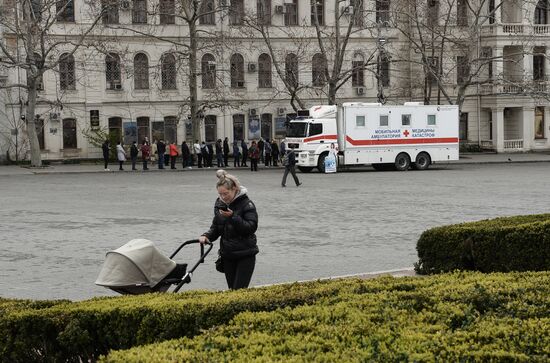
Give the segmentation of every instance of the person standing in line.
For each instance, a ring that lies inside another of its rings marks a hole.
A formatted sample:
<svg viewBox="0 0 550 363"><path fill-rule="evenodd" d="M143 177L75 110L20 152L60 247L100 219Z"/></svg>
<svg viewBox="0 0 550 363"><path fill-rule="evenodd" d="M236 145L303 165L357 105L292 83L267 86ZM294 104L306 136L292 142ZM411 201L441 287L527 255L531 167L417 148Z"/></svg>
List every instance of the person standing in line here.
<svg viewBox="0 0 550 363"><path fill-rule="evenodd" d="M164 169L164 155L166 151L166 146L163 141L164 140L159 140L157 143L158 164L158 169Z"/></svg>
<svg viewBox="0 0 550 363"><path fill-rule="evenodd" d="M191 168L191 164L190 160L191 156L190 150L185 140L182 143L181 147L182 157L182 168L187 168L185 167Z"/></svg>
<svg viewBox="0 0 550 363"><path fill-rule="evenodd" d="M223 154L223 150L221 138L216 141L215 148L216 158L217 162L217 166L218 168L226 166L224 165Z"/></svg>
<svg viewBox="0 0 550 363"><path fill-rule="evenodd" d="M249 153L247 144L243 139L241 142L242 155L241 166L243 167L247 167L247 165L248 153Z"/></svg>
<svg viewBox="0 0 550 363"><path fill-rule="evenodd" d="M250 162L251 166L251 171L258 171L259 150L259 149L254 139L249 149Z"/></svg>
<svg viewBox="0 0 550 363"><path fill-rule="evenodd" d="M264 163L266 167L269 167L271 163L271 157L272 159L271 153L272 149L271 148L271 144L269 140L270 139L266 139L264 145L264 149L265 153L264 158Z"/></svg>
<svg viewBox="0 0 550 363"><path fill-rule="evenodd" d="M171 169L176 169L175 163L176 164L177 157L179 154L179 152L176 144L175 141L172 141L169 146L170 166Z"/></svg>
<svg viewBox="0 0 550 363"><path fill-rule="evenodd" d="M223 143L223 147L224 163L225 167L228 167L228 160L230 151L229 140L228 142L228 137L225 137Z"/></svg>
<svg viewBox="0 0 550 363"><path fill-rule="evenodd" d="M194 152L197 158L197 164L198 168L202 168L202 151L200 143L199 145L199 140L196 140L193 146Z"/></svg>
<svg viewBox="0 0 550 363"><path fill-rule="evenodd" d="M290 148L284 158L288 158L288 160L286 163L283 159L283 164L285 167L285 169L281 185L282 187L286 187L286 181L289 171L292 175L296 184L296 186L300 186L302 183L299 181L295 171L296 160L295 155L293 148Z"/></svg>
<svg viewBox="0 0 550 363"><path fill-rule="evenodd" d="M208 158L208 168L213 167L213 159L215 151L214 152L214 147L211 142L207 144Z"/></svg>
<svg viewBox="0 0 550 363"><path fill-rule="evenodd" d="M123 168L123 164L126 159L126 153L120 141L118 141L116 149L117 149L117 156L119 163L119 169L120 171L124 170Z"/></svg>
<svg viewBox="0 0 550 363"><path fill-rule="evenodd" d="M208 166L208 150L205 141L202 141L201 146L201 151L203 166L207 168Z"/></svg>
<svg viewBox="0 0 550 363"><path fill-rule="evenodd" d="M141 147L141 150L143 162L143 170L148 170L148 166L147 164L150 157L151 151L151 147L150 149L149 143L146 139Z"/></svg>
<svg viewBox="0 0 550 363"><path fill-rule="evenodd" d="M238 144L237 140L234 140L233 145L233 151L234 163L234 167L240 167L240 153Z"/></svg>
<svg viewBox="0 0 550 363"><path fill-rule="evenodd" d="M260 161L263 162L264 162L264 142L262 138L260 138L257 144L259 149L259 153Z"/></svg>
<svg viewBox="0 0 550 363"><path fill-rule="evenodd" d="M237 178L223 170L218 170L216 174L218 180L216 184L218 195L214 207L214 217L208 231L199 236L199 243L213 242L220 237L220 254L223 264L223 269L227 284L229 289L241 289L249 286L255 266L256 256L259 251L257 244L256 231L258 227L258 214L254 204L247 195L247 189L240 184Z"/></svg>
<svg viewBox="0 0 550 363"><path fill-rule="evenodd" d="M286 154L286 145L284 139L283 139L280 144L280 148L279 149L281 161Z"/></svg>
<svg viewBox="0 0 550 363"><path fill-rule="evenodd" d="M135 141L133 141L133 142L130 149L130 154L132 166L132 170L134 171L137 170L136 167L137 158L139 153L139 150L137 146L137 142Z"/></svg>
<svg viewBox="0 0 550 363"><path fill-rule="evenodd" d="M110 142L107 138L103 144L102 143L102 148L104 163L104 171L110 171L109 167L108 169L108 164L110 153Z"/></svg>
<svg viewBox="0 0 550 363"><path fill-rule="evenodd" d="M278 166L279 153L279 149L276 141L273 139L271 144L272 152L272 165L276 167L277 166Z"/></svg>
<svg viewBox="0 0 550 363"><path fill-rule="evenodd" d="M150 159L151 163L157 161L158 154L157 145L158 141L155 139L153 143L150 144L151 151L150 152Z"/></svg>

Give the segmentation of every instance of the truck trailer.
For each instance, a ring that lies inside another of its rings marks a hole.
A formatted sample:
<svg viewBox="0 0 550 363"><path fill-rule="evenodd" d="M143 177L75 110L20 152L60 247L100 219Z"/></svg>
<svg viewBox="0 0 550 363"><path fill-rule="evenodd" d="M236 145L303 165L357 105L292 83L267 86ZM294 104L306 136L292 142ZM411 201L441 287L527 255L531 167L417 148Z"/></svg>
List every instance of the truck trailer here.
<svg viewBox="0 0 550 363"><path fill-rule="evenodd" d="M296 119L289 122L285 144L296 152L298 169L303 172L309 172L316 168L321 172L325 171L325 159L331 150L337 148L337 167L350 166L371 165L379 171L390 167L402 171L412 168L425 171L432 163L459 160L459 116L458 105L424 105L418 102L407 102L402 105L383 105L379 103L353 103L338 105L318 105L310 108L308 117Z"/></svg>

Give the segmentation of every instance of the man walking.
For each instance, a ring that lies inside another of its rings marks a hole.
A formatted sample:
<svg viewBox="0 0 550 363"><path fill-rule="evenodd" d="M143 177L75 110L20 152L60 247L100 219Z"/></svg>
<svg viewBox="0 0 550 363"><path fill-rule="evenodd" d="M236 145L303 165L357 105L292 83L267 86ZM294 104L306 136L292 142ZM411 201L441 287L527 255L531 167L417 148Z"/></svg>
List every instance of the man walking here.
<svg viewBox="0 0 550 363"><path fill-rule="evenodd" d="M285 169L281 185L282 187L286 187L286 181L289 171L292 175L296 184L296 186L300 186L302 184L298 179L296 175L295 168L296 161L295 156L295 154L293 148L290 148L287 153L283 159L283 165Z"/></svg>

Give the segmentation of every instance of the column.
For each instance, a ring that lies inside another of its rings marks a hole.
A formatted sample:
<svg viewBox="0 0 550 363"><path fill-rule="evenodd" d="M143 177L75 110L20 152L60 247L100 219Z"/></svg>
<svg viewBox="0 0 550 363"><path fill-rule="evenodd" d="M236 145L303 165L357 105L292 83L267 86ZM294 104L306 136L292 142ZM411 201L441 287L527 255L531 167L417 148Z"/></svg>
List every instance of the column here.
<svg viewBox="0 0 550 363"><path fill-rule="evenodd" d="M499 107L497 108L492 108L492 124L493 146L495 147L497 152L504 152L504 118L503 107Z"/></svg>
<svg viewBox="0 0 550 363"><path fill-rule="evenodd" d="M528 106L522 108L523 135L523 151L528 151L532 149L532 145L534 140L534 107Z"/></svg>

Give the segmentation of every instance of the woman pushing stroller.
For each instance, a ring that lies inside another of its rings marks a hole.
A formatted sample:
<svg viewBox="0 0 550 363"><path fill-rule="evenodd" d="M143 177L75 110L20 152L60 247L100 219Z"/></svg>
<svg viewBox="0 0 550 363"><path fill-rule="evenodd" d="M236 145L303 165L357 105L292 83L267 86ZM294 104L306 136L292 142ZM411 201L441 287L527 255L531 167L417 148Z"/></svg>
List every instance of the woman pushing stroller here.
<svg viewBox="0 0 550 363"><path fill-rule="evenodd" d="M216 174L218 180L216 184L218 195L214 207L214 216L210 229L198 238L201 243L214 241L220 236L220 254L227 283L229 289L238 289L248 287L255 267L256 254L259 252L255 233L258 226L258 217L255 205L248 197L246 188L241 186L237 178L223 170L218 170Z"/></svg>

